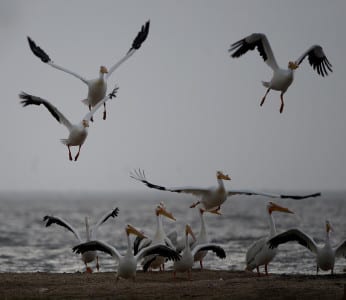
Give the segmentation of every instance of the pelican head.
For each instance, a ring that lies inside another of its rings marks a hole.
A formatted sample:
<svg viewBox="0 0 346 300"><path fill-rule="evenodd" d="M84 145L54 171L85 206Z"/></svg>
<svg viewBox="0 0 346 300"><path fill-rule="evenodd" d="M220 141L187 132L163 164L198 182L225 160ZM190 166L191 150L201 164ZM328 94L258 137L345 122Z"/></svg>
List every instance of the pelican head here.
<svg viewBox="0 0 346 300"><path fill-rule="evenodd" d="M295 213L293 212L287 208L280 206L272 202L269 202L269 203L267 207L268 211L270 214L274 211L278 211L288 213L293 213L291 214Z"/></svg>
<svg viewBox="0 0 346 300"><path fill-rule="evenodd" d="M292 70L294 70L298 68L300 66L298 64L292 61L289 61L288 64L288 68Z"/></svg>
<svg viewBox="0 0 346 300"><path fill-rule="evenodd" d="M142 233L136 229L136 228L129 224L128 224L125 229L127 235L128 235L132 234L137 236L141 238L146 238L146 236Z"/></svg>
<svg viewBox="0 0 346 300"><path fill-rule="evenodd" d="M162 202L161 201L160 205L158 205L155 211L157 216L162 215L175 221L176 221L176 220L172 214L173 213L168 212L164 206Z"/></svg>
<svg viewBox="0 0 346 300"><path fill-rule="evenodd" d="M89 127L89 122L87 120L83 120L82 123L83 127L85 128Z"/></svg>
<svg viewBox="0 0 346 300"><path fill-rule="evenodd" d="M328 233L333 230L333 229L329 221L327 219L326 222L326 232Z"/></svg>
<svg viewBox="0 0 346 300"><path fill-rule="evenodd" d="M104 66L101 66L100 69L100 73L104 74L108 73L108 69Z"/></svg>
<svg viewBox="0 0 346 300"><path fill-rule="evenodd" d="M222 173L221 171L217 171L216 176L217 174L217 179L227 180L231 180L230 176Z"/></svg>
<svg viewBox="0 0 346 300"><path fill-rule="evenodd" d="M192 230L190 225L188 224L187 223L185 227L185 231L186 237L189 233L191 235L194 240L196 240L196 238Z"/></svg>

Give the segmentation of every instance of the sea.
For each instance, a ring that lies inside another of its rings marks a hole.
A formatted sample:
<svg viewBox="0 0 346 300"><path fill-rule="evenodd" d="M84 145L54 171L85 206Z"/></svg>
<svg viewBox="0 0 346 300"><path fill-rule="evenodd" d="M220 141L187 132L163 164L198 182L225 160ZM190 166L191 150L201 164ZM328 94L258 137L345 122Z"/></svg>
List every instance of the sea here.
<svg viewBox="0 0 346 300"><path fill-rule="evenodd" d="M118 217L109 220L97 229L97 238L114 246L121 252L125 252L127 246L124 228L128 223L143 231L149 237L153 235L156 227L155 207L163 201L168 211L172 212L177 221L164 218L164 226L166 233L177 231L179 237L183 235L185 224L190 224L196 235L200 228L199 210L188 207L197 200L194 196L148 190L148 192L123 192L119 193L89 192L0 192L0 272L43 272L66 273L85 272L85 267L78 254L73 253L72 247L79 243L70 231L54 224L46 228L42 217L49 215L62 217L80 232L81 237L85 239L85 216L92 227L105 213L116 207L120 208ZM299 228L312 237L319 245L323 245L326 236L325 221L329 220L333 227L331 239L334 246L346 239L346 191L325 191L321 197L302 200L276 199L269 199L262 196L232 196L221 206L221 215L205 213L205 220L210 241L224 247L227 257L219 260L213 253L208 253L204 261L204 268L216 270L245 270L245 253L254 241L269 235L269 225L266 207L269 201L289 208L294 214L274 212L273 215L278 233L291 228ZM316 274L315 257L311 252L295 242L291 242L280 246L276 256L269 266L269 273L290 274ZM117 265L112 257L104 253L99 253L100 272L116 272ZM334 272L343 273L346 266L345 258L341 257L336 260ZM166 269L172 268L172 262L167 262ZM90 267L94 269L95 263L91 262ZM294 194L303 194L306 192L298 191ZM197 262L193 268L200 268Z"/></svg>

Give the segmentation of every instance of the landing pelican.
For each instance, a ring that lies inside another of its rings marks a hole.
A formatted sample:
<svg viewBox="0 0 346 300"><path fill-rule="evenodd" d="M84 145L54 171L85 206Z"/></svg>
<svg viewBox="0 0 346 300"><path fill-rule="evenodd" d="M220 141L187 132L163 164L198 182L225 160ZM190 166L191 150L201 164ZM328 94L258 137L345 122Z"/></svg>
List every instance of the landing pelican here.
<svg viewBox="0 0 346 300"><path fill-rule="evenodd" d="M267 89L267 90L260 104L262 107L267 95L271 89L281 91L280 98L281 100L280 113L283 113L284 103L283 96L284 94L292 83L294 78L294 72L307 56L310 64L317 73L323 77L328 74L328 70L332 73L332 66L328 60L321 46L317 45L313 45L308 49L295 61L288 61L288 69L283 69L279 67L277 63L267 37L261 33L254 33L231 45L229 52L233 52L230 57L237 58L248 52L249 50L253 50L256 48L266 64L273 70L273 76L270 82L261 82Z"/></svg>
<svg viewBox="0 0 346 300"><path fill-rule="evenodd" d="M141 250L135 255L133 254L130 240L129 235L133 234L143 238L145 237L144 235L131 225L127 225L125 229L127 240L127 250L125 255L121 255L117 250L117 249L104 242L96 240L81 244L73 247L73 251L77 253L85 253L89 251L94 251L96 250L104 252L110 255L118 262L117 279L122 278L131 278L135 281L136 274L137 264L140 260L146 256L156 254L164 257L170 260L176 260L180 258L180 255L173 250L166 246L162 245L156 245L150 246Z"/></svg>
<svg viewBox="0 0 346 300"><path fill-rule="evenodd" d="M332 247L329 236L332 229L330 222L327 219L326 224L326 234L325 243L323 247L319 247L315 241L309 236L305 233L299 229L291 229L277 235L273 237L268 241L268 245L272 248L276 248L281 244L291 241L297 242L309 250L316 255L316 272L318 275L319 269L326 271L331 270L331 274L333 274L334 270L335 259L342 256L346 258L346 240L342 241L338 246Z"/></svg>
<svg viewBox="0 0 346 300"><path fill-rule="evenodd" d="M96 238L96 233L99 226L106 222L110 217L114 218L118 215L119 209L115 208L102 216L99 220L93 227L89 228L88 218L85 216L86 235L86 241L90 241L92 239ZM46 222L45 226L48 227L54 224L58 225L65 228L72 233L81 244L83 241L78 231L71 225L61 217L45 215L43 219L44 222ZM89 251L84 253L83 253L81 258L84 263L86 267L86 271L90 273L92 272L91 268L86 265L96 259L96 267L99 272L99 267L98 256L96 255L96 251Z"/></svg>
<svg viewBox="0 0 346 300"><path fill-rule="evenodd" d="M288 209L278 205L272 202L269 202L266 208L269 222L270 229L269 236L260 239L253 243L248 250L246 254L246 270L251 271L256 267L259 277L260 275L259 266L264 265L265 267L265 274L268 275L268 264L272 261L276 254L277 249L273 249L267 244L268 240L276 234L276 228L274 220L272 214L275 211L287 213L294 213Z"/></svg>
<svg viewBox="0 0 346 300"><path fill-rule="evenodd" d="M321 195L321 193L318 193L306 195L285 195L265 193L248 190L232 190L228 191L225 189L223 181L226 180L231 180L230 176L224 174L220 171L216 171L216 175L218 186L210 188L187 187L171 188L157 185L147 181L144 171L139 169L130 174L130 177L145 184L150 188L167 191L179 193L184 193L191 194L200 198L200 200L192 204L190 207L195 207L198 205L202 205L205 210L210 211L218 214L222 204L226 201L227 197L238 195L260 195L272 198L288 198L298 200L307 198L312 197L316 197Z"/></svg>
<svg viewBox="0 0 346 300"><path fill-rule="evenodd" d="M58 65L53 62L45 51L38 46L36 44L30 37L27 37L29 44L30 48L35 56L37 56L42 62L46 63L54 68L62 71L74 76L79 79L88 86L88 94L86 99L81 101L85 104L89 106L89 110L105 98L107 89L107 81L111 74L124 62L129 58L140 48L142 44L146 39L149 33L150 21L147 21L143 26L133 41L132 45L126 55L115 64L108 69L104 66L100 66L99 76L98 78L89 80L78 74ZM104 102L104 108L103 119L106 119L106 107Z"/></svg>

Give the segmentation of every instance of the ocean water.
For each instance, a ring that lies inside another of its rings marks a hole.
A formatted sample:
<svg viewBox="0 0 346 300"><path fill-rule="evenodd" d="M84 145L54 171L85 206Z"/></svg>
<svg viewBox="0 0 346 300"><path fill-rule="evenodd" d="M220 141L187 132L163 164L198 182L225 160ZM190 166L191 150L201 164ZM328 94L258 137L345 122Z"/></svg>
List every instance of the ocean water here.
<svg viewBox="0 0 346 300"><path fill-rule="evenodd" d="M120 252L126 251L126 242L124 228L129 223L142 230L150 237L154 232L156 224L154 209L159 202L163 201L169 211L173 213L177 220L176 222L164 218L164 226L167 233L175 229L182 236L185 224L189 223L195 232L199 232L200 222L198 211L188 206L197 199L192 196L149 190L142 194L134 192L114 194L94 193L90 194L76 193L0 193L0 272L83 272L85 268L80 256L72 252L72 247L78 243L74 236L67 230L54 224L48 228L44 227L43 217L48 214L62 217L78 230L85 239L84 219L87 215L92 226L103 214L115 207L119 207L120 211L117 218L109 220L98 229L97 238L117 247ZM257 196L233 196L226 201L221 209L222 215L204 214L210 240L223 246L228 257L222 260L209 253L203 262L206 268L221 270L244 270L246 250L253 242L269 233L269 227L266 206L270 199ZM293 227L299 227L322 245L325 237L325 220L327 219L333 224L332 241L335 246L346 238L346 192L323 192L322 197L298 201L279 199L274 201L293 210L296 214L273 213L278 233ZM269 272L292 274L315 274L316 268L314 256L306 249L295 243L289 243L280 246L277 255L269 266ZM116 271L115 261L108 255L99 253L101 271ZM335 273L342 273L346 265L344 257L336 260ZM171 263L167 263L167 269L171 268ZM200 268L197 262L194 268ZM94 261L89 265L94 268Z"/></svg>

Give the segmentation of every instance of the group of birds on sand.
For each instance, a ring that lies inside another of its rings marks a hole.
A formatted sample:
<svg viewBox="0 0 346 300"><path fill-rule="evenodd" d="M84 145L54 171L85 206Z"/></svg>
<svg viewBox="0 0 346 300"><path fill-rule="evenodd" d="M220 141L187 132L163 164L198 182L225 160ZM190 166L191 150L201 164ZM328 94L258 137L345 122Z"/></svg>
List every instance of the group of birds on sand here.
<svg viewBox="0 0 346 300"><path fill-rule="evenodd" d="M77 253L81 253L88 272L92 272L87 264L96 259L99 269L97 251L102 251L112 256L118 263L118 277L129 278L135 278L137 264L142 261L144 271L159 268L164 271L164 264L166 260L173 260L174 277L176 272L187 271L189 279L194 261L198 261L203 269L203 259L208 251L212 251L220 258L226 258L226 253L221 246L209 242L203 217L206 212L220 214L221 206L228 197L236 195L258 195L271 198L288 198L297 200L320 196L320 193L304 195L290 195L265 193L248 190L226 190L223 182L231 180L230 176L218 171L216 175L218 186L214 188L184 187L172 188L153 184L147 180L144 171L139 169L131 173L130 177L154 189L179 193L186 193L198 197L198 201L193 203L190 208L197 207L201 218L201 228L197 238L193 233L190 226L186 224L183 238L178 239L175 231L167 236L163 229L162 216L174 219L161 202L155 209L157 226L155 235L150 239L132 225L126 225L125 230L128 246L125 255L121 255L117 249L103 241L96 240L96 229L110 218L118 216L118 208L112 210L106 214L90 229L87 218L85 219L86 231L86 242L82 240L78 232L64 219L54 216L45 216L46 226L53 224L60 225L73 233L80 244L72 249ZM112 73L138 50L149 34L150 21L147 21L141 28L134 40L130 49L119 61L108 69L104 66L100 66L98 78L89 80L78 74L53 62L47 53L28 36L29 46L34 55L38 57L42 62L71 75L79 79L88 86L87 98L81 101L89 107L89 111L78 124L72 124L55 106L45 99L23 92L19 94L23 106L36 105L43 105L52 115L56 120L67 128L69 132L69 136L61 141L68 147L69 160L73 160L70 147L79 146L78 151L74 158L77 162L83 144L87 138L88 128L96 111L103 105L103 119L106 120L106 102L117 96L118 86L107 95L107 82ZM256 241L248 250L246 256L246 270L252 270L256 268L259 275L259 266L264 265L266 275L268 263L275 257L278 245L291 241L297 242L316 254L317 260L317 269L333 271L335 257L344 256L346 245L345 241L335 248L331 247L329 240L330 224L326 223L327 238L325 248L319 248L313 239L298 229L289 230L280 234L276 234L275 224L272 215L274 211L293 213L289 209L269 201L267 208L270 227L270 232L268 237ZM288 62L288 69L280 68L277 63L267 37L261 33L254 33L231 45L229 50L231 57L237 58L251 50L257 49L264 61L274 72L271 80L262 84L268 89L260 103L262 107L270 90L280 91L280 114L284 108L284 94L292 83L294 78L294 72L307 57L310 64L317 73L323 77L332 71L332 67L320 45L315 45L306 50L297 60ZM133 246L131 242L130 235L137 236Z"/></svg>

